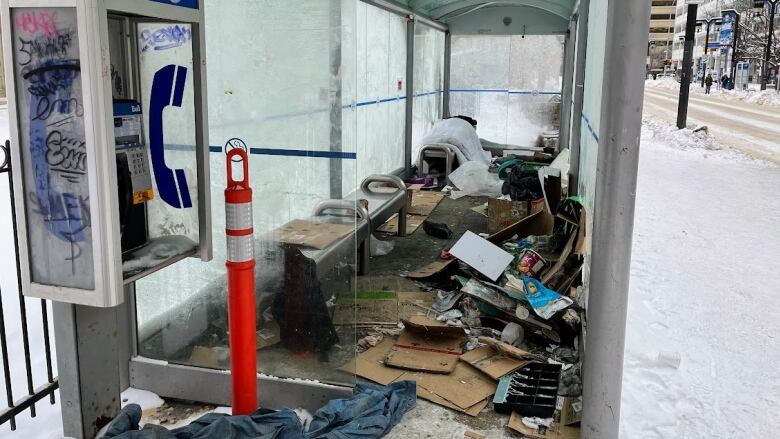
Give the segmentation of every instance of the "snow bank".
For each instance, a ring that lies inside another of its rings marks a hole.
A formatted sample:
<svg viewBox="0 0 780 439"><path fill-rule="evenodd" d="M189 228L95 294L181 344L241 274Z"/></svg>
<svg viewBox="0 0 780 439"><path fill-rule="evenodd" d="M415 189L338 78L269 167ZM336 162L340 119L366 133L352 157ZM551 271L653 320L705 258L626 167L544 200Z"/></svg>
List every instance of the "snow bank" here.
<svg viewBox="0 0 780 439"><path fill-rule="evenodd" d="M780 93L773 89L761 91L756 88L758 84L750 84L755 89L747 90L728 90L718 89L715 83L711 90L711 96L716 97L721 100L734 101L739 101L764 106L780 108ZM650 79L646 81L646 87L659 89L680 91L680 83L673 78L665 77L654 80ZM691 84L690 92L694 94L701 95L705 95L705 89L701 87L699 82Z"/></svg>

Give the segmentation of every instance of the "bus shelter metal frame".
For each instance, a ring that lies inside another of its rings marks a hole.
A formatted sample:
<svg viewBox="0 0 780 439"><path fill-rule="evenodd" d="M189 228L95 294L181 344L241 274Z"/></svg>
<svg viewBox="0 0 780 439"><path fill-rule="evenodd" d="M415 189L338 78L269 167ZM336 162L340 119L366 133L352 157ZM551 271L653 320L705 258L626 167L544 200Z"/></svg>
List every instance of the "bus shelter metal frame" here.
<svg viewBox="0 0 780 439"><path fill-rule="evenodd" d="M584 398L583 439L616 439L618 435L626 313L643 97L644 51L635 49L646 45L650 3L612 0L608 3L605 56L603 68L602 98L598 163L589 290L596 292L589 297L583 372ZM129 386L156 392L162 396L222 405L230 403L228 371L176 365L139 356L133 284L126 288L126 302L109 313L97 313L86 307L55 304L55 313L63 317L56 323L57 345L74 347L69 353L58 348L58 358L65 434L72 437L92 437L99 422L117 415L119 391ZM572 155L572 188L576 188L579 165L583 96L588 35L590 0L580 0L575 18L576 39L570 31L564 63L566 75L573 83L561 107L571 113L565 129ZM295 406L314 410L330 399L351 395L352 388L257 376L260 404L268 408ZM446 26L390 1L382 0L360 0L366 3L407 17L407 82L405 171L411 171L411 135L414 105L414 36L417 23L445 32L445 85L443 102L449 103L451 37ZM82 369L85 364L110 361L113 357L117 365ZM95 409L90 406L107 400L109 404ZM449 108L441 109L446 116ZM334 64L338 53L333 52Z"/></svg>

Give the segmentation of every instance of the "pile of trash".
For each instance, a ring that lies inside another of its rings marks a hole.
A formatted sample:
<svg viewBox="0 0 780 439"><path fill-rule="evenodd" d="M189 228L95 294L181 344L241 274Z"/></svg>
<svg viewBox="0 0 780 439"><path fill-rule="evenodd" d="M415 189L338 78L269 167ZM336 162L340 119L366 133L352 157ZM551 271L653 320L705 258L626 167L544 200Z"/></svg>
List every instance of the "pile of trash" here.
<svg viewBox="0 0 780 439"><path fill-rule="evenodd" d="M581 347L585 315L582 279L584 255L587 244L585 210L578 197L562 198L560 178L537 165L517 162L502 169L503 191L511 203L541 198L541 208L489 235L466 232L451 249L442 252L440 259L404 276L415 281L426 291L437 291L437 299L429 306L420 306L425 314L402 319L402 331L397 340L374 333L361 341L364 351L358 356L353 371L361 377L383 384L406 380L417 381L419 397L475 417L492 403L493 410L510 416L508 428L530 437L545 438L578 438L582 410Z"/></svg>

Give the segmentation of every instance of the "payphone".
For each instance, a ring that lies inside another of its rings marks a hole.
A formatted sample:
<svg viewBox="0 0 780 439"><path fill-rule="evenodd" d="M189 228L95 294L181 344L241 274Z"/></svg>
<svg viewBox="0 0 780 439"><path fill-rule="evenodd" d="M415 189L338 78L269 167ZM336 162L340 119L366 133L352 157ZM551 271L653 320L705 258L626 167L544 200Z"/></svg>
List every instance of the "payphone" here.
<svg viewBox="0 0 780 439"><path fill-rule="evenodd" d="M16 208L24 295L77 304L104 307L114 306L123 302L125 285L188 257L211 258L210 194L202 1L194 0L0 0L6 74L8 86Z"/></svg>

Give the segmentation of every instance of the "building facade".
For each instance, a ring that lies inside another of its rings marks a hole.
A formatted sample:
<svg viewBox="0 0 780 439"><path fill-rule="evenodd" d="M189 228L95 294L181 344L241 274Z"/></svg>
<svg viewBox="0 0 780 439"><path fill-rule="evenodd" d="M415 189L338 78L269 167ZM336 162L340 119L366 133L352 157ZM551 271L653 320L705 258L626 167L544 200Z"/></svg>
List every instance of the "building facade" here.
<svg viewBox="0 0 780 439"><path fill-rule="evenodd" d="M675 20L677 9L676 4L677 0L653 0L652 3L649 33L648 52L648 68L652 73L656 73L664 71L664 67L671 65L672 53L672 48L674 40Z"/></svg>
<svg viewBox="0 0 780 439"><path fill-rule="evenodd" d="M760 82L760 74L763 61L763 47L765 47L766 21L760 21L759 16L769 16L762 1L750 0L704 0L698 7L697 18L700 22L696 29L693 58L695 78L709 73L716 77L726 75L731 76L736 61L746 60L750 65L749 74L751 82ZM740 14L740 32L748 32L753 35L748 44L755 47L741 47L736 60L734 60L732 51L719 48L720 24L713 21L709 27L709 49L705 51L705 44L708 35L706 21L720 18L723 10L736 9ZM675 70L681 68L684 52L684 39L688 7L683 0L678 0L676 6L676 17L674 27L672 58L672 65ZM780 12L779 10L775 20L775 38L779 37Z"/></svg>

